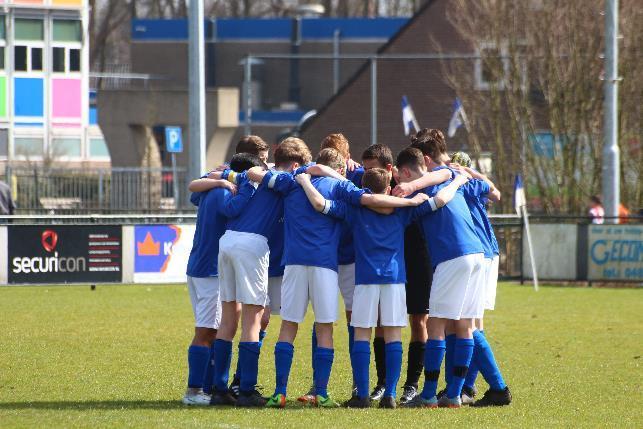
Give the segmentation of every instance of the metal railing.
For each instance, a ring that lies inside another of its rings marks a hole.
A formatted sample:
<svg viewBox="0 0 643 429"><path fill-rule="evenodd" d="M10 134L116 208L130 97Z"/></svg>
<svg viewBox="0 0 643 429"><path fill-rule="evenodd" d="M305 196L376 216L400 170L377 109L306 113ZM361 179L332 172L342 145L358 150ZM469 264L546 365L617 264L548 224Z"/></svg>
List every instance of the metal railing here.
<svg viewBox="0 0 643 429"><path fill-rule="evenodd" d="M171 168L120 168L98 169L47 169L39 167L27 168L6 168L6 180L12 188L17 214L32 214L36 215L49 214L153 213L179 212L184 210L193 211L193 207L187 203L186 193L187 185L187 174L185 168L178 168L175 177ZM174 180L177 181L178 195L174 195Z"/></svg>

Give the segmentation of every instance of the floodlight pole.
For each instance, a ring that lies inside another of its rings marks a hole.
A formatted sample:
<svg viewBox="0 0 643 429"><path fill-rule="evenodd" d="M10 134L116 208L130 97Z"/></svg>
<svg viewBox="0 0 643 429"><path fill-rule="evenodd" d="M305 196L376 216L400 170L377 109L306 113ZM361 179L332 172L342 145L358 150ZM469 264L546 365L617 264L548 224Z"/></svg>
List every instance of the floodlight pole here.
<svg viewBox="0 0 643 429"><path fill-rule="evenodd" d="M618 0L605 0L605 57L604 98L604 139L602 173L602 190L605 214L607 223L617 223L620 194L620 156L618 142L618 85L619 81L618 68Z"/></svg>
<svg viewBox="0 0 643 429"><path fill-rule="evenodd" d="M370 61L371 69L371 140L370 144L372 145L377 144L377 81L377 57L371 57Z"/></svg>
<svg viewBox="0 0 643 429"><path fill-rule="evenodd" d="M190 0L189 5L189 157L188 180L200 177L205 170L206 139L205 114L205 81L204 60L205 54L204 25L204 15L203 0Z"/></svg>

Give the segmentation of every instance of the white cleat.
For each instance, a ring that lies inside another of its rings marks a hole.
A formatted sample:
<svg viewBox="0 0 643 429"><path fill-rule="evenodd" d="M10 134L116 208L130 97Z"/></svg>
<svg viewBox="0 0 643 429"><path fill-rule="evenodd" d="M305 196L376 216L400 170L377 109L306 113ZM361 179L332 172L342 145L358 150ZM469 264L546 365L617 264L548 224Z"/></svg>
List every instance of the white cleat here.
<svg viewBox="0 0 643 429"><path fill-rule="evenodd" d="M183 404L191 406L210 406L210 396L204 393L201 388L188 388L182 400Z"/></svg>

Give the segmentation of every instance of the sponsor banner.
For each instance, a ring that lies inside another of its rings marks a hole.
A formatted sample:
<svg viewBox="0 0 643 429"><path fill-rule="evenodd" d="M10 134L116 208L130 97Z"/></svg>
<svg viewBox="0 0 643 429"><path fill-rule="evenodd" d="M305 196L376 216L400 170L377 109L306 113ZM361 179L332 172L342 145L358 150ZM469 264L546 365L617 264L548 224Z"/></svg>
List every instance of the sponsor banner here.
<svg viewBox="0 0 643 429"><path fill-rule="evenodd" d="M588 280L610 280L643 282L643 225L590 225L589 229L588 242Z"/></svg>
<svg viewBox="0 0 643 429"><path fill-rule="evenodd" d="M175 283L186 282L186 269L195 231L195 225L136 225L134 229L134 271L133 280L137 283Z"/></svg>
<svg viewBox="0 0 643 429"><path fill-rule="evenodd" d="M56 226L49 225L45 226L8 226L8 283L13 284L65 283L114 282L122 282L122 238L120 226L90 225L72 225Z"/></svg>

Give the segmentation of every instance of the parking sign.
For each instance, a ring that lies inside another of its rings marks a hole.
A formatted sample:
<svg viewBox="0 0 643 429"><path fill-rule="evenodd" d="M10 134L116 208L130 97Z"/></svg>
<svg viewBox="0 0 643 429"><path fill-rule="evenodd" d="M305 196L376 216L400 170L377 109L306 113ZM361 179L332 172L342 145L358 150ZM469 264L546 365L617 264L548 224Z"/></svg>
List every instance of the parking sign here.
<svg viewBox="0 0 643 429"><path fill-rule="evenodd" d="M165 127L165 132L166 148L167 152L174 153L181 153L183 150L182 138L182 134L181 127L171 127L167 126L169 127Z"/></svg>

